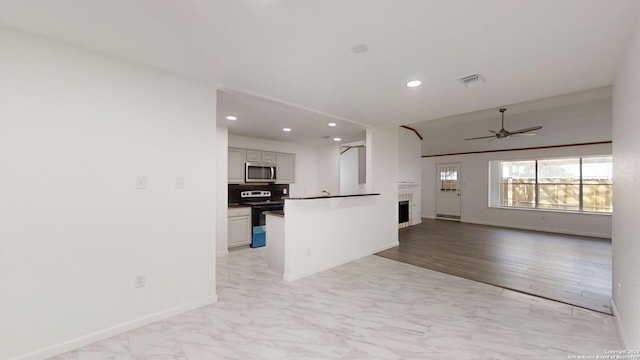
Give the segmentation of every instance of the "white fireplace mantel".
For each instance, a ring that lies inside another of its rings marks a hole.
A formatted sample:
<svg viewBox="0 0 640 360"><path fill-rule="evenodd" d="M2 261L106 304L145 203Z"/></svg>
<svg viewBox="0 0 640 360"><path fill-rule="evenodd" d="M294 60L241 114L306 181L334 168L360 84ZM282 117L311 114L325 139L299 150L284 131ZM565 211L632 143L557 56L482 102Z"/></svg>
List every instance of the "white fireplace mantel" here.
<svg viewBox="0 0 640 360"><path fill-rule="evenodd" d="M398 188L400 189L405 188L409 188L420 187L421 184L412 182L399 182L398 184Z"/></svg>
<svg viewBox="0 0 640 360"><path fill-rule="evenodd" d="M421 223L421 184L413 182L398 182L398 195L399 201L406 200L410 201L410 222L408 226L416 225ZM411 194L410 200L402 195Z"/></svg>

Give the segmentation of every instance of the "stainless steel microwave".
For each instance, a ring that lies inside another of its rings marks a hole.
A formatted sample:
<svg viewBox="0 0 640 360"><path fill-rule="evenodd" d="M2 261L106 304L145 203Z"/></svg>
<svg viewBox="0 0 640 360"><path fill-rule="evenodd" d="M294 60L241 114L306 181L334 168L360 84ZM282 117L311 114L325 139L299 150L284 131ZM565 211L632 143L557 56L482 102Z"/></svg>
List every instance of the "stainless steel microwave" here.
<svg viewBox="0 0 640 360"><path fill-rule="evenodd" d="M267 165L259 163L253 162L247 162L245 170L245 182L276 182L276 165Z"/></svg>

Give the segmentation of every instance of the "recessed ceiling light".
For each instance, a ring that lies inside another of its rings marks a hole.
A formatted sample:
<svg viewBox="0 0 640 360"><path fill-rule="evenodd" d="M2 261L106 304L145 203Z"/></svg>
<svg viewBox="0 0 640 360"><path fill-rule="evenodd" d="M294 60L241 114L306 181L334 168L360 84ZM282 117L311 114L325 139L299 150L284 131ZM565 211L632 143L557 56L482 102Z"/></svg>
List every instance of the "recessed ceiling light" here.
<svg viewBox="0 0 640 360"><path fill-rule="evenodd" d="M407 87L414 88L419 86L423 83L419 80L412 80L406 83L406 85Z"/></svg>
<svg viewBox="0 0 640 360"><path fill-rule="evenodd" d="M227 117L226 115L226 119L232 121L238 120L237 119L237 117L232 115L228 115Z"/></svg>
<svg viewBox="0 0 640 360"><path fill-rule="evenodd" d="M337 141L335 142L341 141L341 138L337 137L333 138L333 141Z"/></svg>
<svg viewBox="0 0 640 360"><path fill-rule="evenodd" d="M282 129L284 132L289 132L293 129L289 128L286 127Z"/></svg>
<svg viewBox="0 0 640 360"><path fill-rule="evenodd" d="M333 127L337 126L337 124L333 122L331 122L327 124L329 127Z"/></svg>

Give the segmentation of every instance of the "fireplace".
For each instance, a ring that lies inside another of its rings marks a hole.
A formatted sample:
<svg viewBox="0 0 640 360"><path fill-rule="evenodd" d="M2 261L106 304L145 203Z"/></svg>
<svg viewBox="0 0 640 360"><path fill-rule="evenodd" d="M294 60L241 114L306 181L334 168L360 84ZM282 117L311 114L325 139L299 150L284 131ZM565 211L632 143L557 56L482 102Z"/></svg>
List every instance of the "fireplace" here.
<svg viewBox="0 0 640 360"><path fill-rule="evenodd" d="M413 199L411 193L403 193L398 195L398 228L405 228L413 225L413 217L412 213L413 207Z"/></svg>
<svg viewBox="0 0 640 360"><path fill-rule="evenodd" d="M409 201L399 201L399 224L408 223L409 221Z"/></svg>
<svg viewBox="0 0 640 360"><path fill-rule="evenodd" d="M400 182L398 188L398 228L401 229L410 227L421 223L421 188L420 184L409 182Z"/></svg>

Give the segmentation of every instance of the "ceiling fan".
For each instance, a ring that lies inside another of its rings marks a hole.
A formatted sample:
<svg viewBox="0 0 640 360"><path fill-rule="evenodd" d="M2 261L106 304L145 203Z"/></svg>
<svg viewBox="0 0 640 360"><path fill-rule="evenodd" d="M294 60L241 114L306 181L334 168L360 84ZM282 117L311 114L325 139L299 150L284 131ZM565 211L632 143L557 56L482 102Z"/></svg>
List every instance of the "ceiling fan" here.
<svg viewBox="0 0 640 360"><path fill-rule="evenodd" d="M507 138L511 136L534 135L536 135L528 132L539 130L543 128L543 126L538 126L511 131L509 131L504 129L504 113L506 110L506 108L502 108L498 110L502 113L502 125L500 131L489 130L493 135L479 137L467 138L463 140L487 139L492 138L502 139Z"/></svg>

